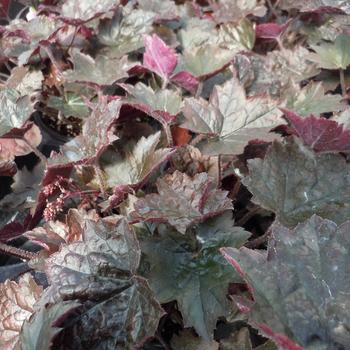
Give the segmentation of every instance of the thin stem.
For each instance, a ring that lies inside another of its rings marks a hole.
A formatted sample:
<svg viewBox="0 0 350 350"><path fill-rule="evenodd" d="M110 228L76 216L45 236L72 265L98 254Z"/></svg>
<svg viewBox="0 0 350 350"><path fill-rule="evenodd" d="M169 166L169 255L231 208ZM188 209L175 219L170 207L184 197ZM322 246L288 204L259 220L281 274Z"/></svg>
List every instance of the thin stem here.
<svg viewBox="0 0 350 350"><path fill-rule="evenodd" d="M95 174L96 174L100 189L102 195L105 199L107 198L106 187L104 179L104 176L99 164L96 162L94 166Z"/></svg>
<svg viewBox="0 0 350 350"><path fill-rule="evenodd" d="M218 157L218 187L222 186L221 185L221 179L222 175L221 168L221 154L219 154Z"/></svg>
<svg viewBox="0 0 350 350"><path fill-rule="evenodd" d="M203 88L203 83L201 80L198 85L197 90L195 96L195 98L197 98L201 95Z"/></svg>
<svg viewBox="0 0 350 350"><path fill-rule="evenodd" d="M30 260L38 257L37 253L31 252L8 245L4 243L0 242L0 252L6 254L6 255L10 255L26 260Z"/></svg>
<svg viewBox="0 0 350 350"><path fill-rule="evenodd" d="M207 135L203 134L199 134L197 135L191 140L190 145L195 146L199 143L205 139L206 139Z"/></svg>
<svg viewBox="0 0 350 350"><path fill-rule="evenodd" d="M347 93L345 78L344 71L341 67L339 70L340 83L341 87L342 95L343 96L345 97Z"/></svg>
<svg viewBox="0 0 350 350"><path fill-rule="evenodd" d="M174 143L170 127L169 126L167 123L162 123L163 125L164 130L167 138L167 142L169 147L173 147L174 145Z"/></svg>
<svg viewBox="0 0 350 350"><path fill-rule="evenodd" d="M271 233L271 229L270 228L261 236L260 236L253 240L247 242L244 246L248 248L252 249L256 248L265 243L266 243Z"/></svg>

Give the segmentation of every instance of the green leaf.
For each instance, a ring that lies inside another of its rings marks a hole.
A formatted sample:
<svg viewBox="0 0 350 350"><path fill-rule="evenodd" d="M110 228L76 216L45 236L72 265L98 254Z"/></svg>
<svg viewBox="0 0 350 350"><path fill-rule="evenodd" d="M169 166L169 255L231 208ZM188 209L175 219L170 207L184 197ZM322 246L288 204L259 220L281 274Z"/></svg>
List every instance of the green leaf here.
<svg viewBox="0 0 350 350"><path fill-rule="evenodd" d="M143 35L148 34L152 31L152 24L155 16L152 12L134 9L128 13L125 8L116 12L110 20L101 21L99 27L98 38L102 44L109 47L104 50L109 57L120 57L130 52L135 51L144 46L143 41Z"/></svg>
<svg viewBox="0 0 350 350"><path fill-rule="evenodd" d="M312 44L311 48L317 53L312 53L308 55L308 59L314 62L318 63L319 67L327 69L343 69L345 70L350 63L350 36L345 34L340 34L336 39L334 43L328 43L324 42L317 46Z"/></svg>
<svg viewBox="0 0 350 350"><path fill-rule="evenodd" d="M16 89L21 96L34 94L36 91L40 90L42 86L42 81L45 79L41 71L29 71L29 67L16 67L11 71L11 75L6 82L6 87L10 89Z"/></svg>
<svg viewBox="0 0 350 350"><path fill-rule="evenodd" d="M325 90L322 83L323 82L315 83L312 82L306 86L302 89L297 88L288 90L285 94L286 98L286 107L294 111L300 115L305 116L312 114L318 115L322 113L340 111L345 109L346 105L341 102L343 96L336 94L325 94Z"/></svg>
<svg viewBox="0 0 350 350"><path fill-rule="evenodd" d="M151 107L155 112L156 110L168 112L171 115L177 115L180 111L182 103L182 98L179 92L175 90L163 89L155 91L141 82L138 82L135 86L127 84L121 84L122 86L133 97L131 98L127 99L136 104L145 104Z"/></svg>
<svg viewBox="0 0 350 350"><path fill-rule="evenodd" d="M7 280L3 283L0 284L0 345L1 349L19 349L20 347L19 336L24 322L31 316L34 311L34 305L40 297L42 292L42 287L37 285L30 273L27 273L20 277L18 282Z"/></svg>
<svg viewBox="0 0 350 350"><path fill-rule="evenodd" d="M276 213L277 220L288 226L293 226L315 214L342 223L349 217L350 211L349 203L350 199L350 166L342 156L335 154L316 154L297 139L293 138L283 144L275 141L268 151L264 159L255 159L248 161L250 175L242 180L253 195L253 201L263 207Z"/></svg>
<svg viewBox="0 0 350 350"><path fill-rule="evenodd" d="M150 10L145 11L138 9L134 9L128 13L124 7L116 11L112 19L101 21L98 30L98 40L104 45L109 47L103 50L108 57L121 57L126 54L138 50L144 46L142 35L149 34L152 30L152 24L156 15L149 11Z"/></svg>
<svg viewBox="0 0 350 350"><path fill-rule="evenodd" d="M213 180L209 178L207 173L200 173L191 178L185 174L175 170L175 172L158 179L157 184L158 194L153 193L139 199L134 205L135 211L129 215L134 219L144 221L167 222L174 227L180 232L184 234L187 228L196 223L219 214L232 208L231 200L227 196L227 191L218 190Z"/></svg>
<svg viewBox="0 0 350 350"><path fill-rule="evenodd" d="M156 149L161 137L161 131L147 137L148 138L143 137L136 143L132 141L128 142L124 147L122 152L118 153L110 151L106 153L105 158L108 158L108 165L103 166L106 177L106 181L109 187L114 187L120 185L132 185L137 184L145 180L148 176L174 153L174 150L168 148ZM101 164L103 165L103 159L101 159Z"/></svg>
<svg viewBox="0 0 350 350"><path fill-rule="evenodd" d="M128 60L127 56L120 58L110 58L105 56L99 55L95 59L88 55L84 54L77 50L74 50L71 55L74 68L73 70L67 70L62 72L62 76L69 82L75 82L92 83L100 85L110 85L119 80L128 76L127 71L133 66Z"/></svg>
<svg viewBox="0 0 350 350"><path fill-rule="evenodd" d="M156 236L147 238L141 242L142 252L146 253L146 260L150 267L149 271L146 275L152 288L161 303L177 300L186 327L193 326L198 334L207 341L212 339L215 326L218 317L227 315L230 309L229 303L226 297L228 283L240 280L230 274L230 268L220 255L219 248L225 246L239 247L249 238L250 234L239 227L234 227L231 218L231 212L205 222L194 231L196 243L192 243L190 235L184 235L166 228Z"/></svg>
<svg viewBox="0 0 350 350"><path fill-rule="evenodd" d="M50 95L47 101L47 106L55 109L59 111L66 117L72 116L80 118L84 118L88 116L90 111L85 102L81 97L71 92L66 92L62 97Z"/></svg>
<svg viewBox="0 0 350 350"><path fill-rule="evenodd" d="M317 216L313 217L291 230L279 225L274 226L272 232L273 240L269 243L270 253L268 259L266 252L244 248L239 250L230 248L223 249L223 253L228 261L241 270L254 296L254 303L250 307L250 322L257 324L267 324L274 332L283 333L298 343L305 349L345 349L350 347L350 318L348 313L350 288L348 254L350 248L349 221L340 226L329 220L325 220ZM239 297L240 303L245 304L244 297Z"/></svg>
<svg viewBox="0 0 350 350"><path fill-rule="evenodd" d="M235 77L220 86L215 86L211 95L209 103L202 99L190 98L185 99L183 111L186 120L182 127L189 129L194 132L217 136L210 139L206 144L202 145L202 152L209 155L226 154L238 154L243 152L244 148L250 140L259 139L271 141L279 136L269 133L270 130L277 125L285 123L281 116L283 115L278 109L277 101L266 95L251 97L247 98L244 89Z"/></svg>
<svg viewBox="0 0 350 350"><path fill-rule="evenodd" d="M247 50L252 50L254 46L255 42L255 27L251 21L245 18L244 18L237 23L228 23L221 26L219 30L217 42L219 46L229 50L237 52Z"/></svg>
<svg viewBox="0 0 350 350"><path fill-rule="evenodd" d="M73 301L63 301L56 304L47 304L36 312L28 319L24 322L20 336L21 350L47 350L51 349L52 341L55 336L59 335L63 328L54 326L54 323L60 318L66 317L71 312L81 304Z"/></svg>
<svg viewBox="0 0 350 350"><path fill-rule="evenodd" d="M89 117L85 121L83 126L82 133L61 147L61 153L53 156L49 159L49 165L59 165L73 163L94 162L102 153L108 145L117 139L117 138L110 129L112 124L119 116L121 106L121 102L117 100L114 100L108 103L106 97L101 97Z"/></svg>
<svg viewBox="0 0 350 350"><path fill-rule="evenodd" d="M221 70L233 59L234 53L229 50L220 48L218 45L207 44L192 50L185 51L182 56L179 57L179 62L174 73L182 71L188 71L196 77L202 78L204 79L208 76L217 72Z"/></svg>
<svg viewBox="0 0 350 350"><path fill-rule="evenodd" d="M29 96L22 96L17 90L13 89L7 89L0 91L0 136L4 135L10 131L14 128L21 128L28 119L34 110L31 102Z"/></svg>

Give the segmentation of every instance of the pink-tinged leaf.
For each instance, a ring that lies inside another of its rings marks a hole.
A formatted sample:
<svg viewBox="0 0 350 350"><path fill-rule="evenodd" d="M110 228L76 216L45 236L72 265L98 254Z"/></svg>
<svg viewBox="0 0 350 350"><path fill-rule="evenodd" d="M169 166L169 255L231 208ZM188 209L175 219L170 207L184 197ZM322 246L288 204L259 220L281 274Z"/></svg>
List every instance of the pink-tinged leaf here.
<svg viewBox="0 0 350 350"><path fill-rule="evenodd" d="M290 122L296 133L303 141L307 145L314 149L317 152L345 152L350 151L350 129L344 129L344 125L339 124L335 121L316 117L312 115L308 117L304 118L293 112L286 109L281 109L285 115L286 119Z"/></svg>
<svg viewBox="0 0 350 350"><path fill-rule="evenodd" d="M256 38L272 39L276 39L277 38L285 31L288 26L290 22L290 20L282 25L280 25L276 23L265 23L257 25L255 30Z"/></svg>
<svg viewBox="0 0 350 350"><path fill-rule="evenodd" d="M143 58L143 66L148 69L157 74L164 79L167 80L172 72L173 72L177 63L177 56L174 50L166 45L155 33L153 36L147 35L144 37L145 49L146 49Z"/></svg>
<svg viewBox="0 0 350 350"><path fill-rule="evenodd" d="M277 333L275 332L269 327L265 324L259 324L257 328L263 332L269 339L271 339L278 345L279 349L284 350L305 350L286 336L283 334Z"/></svg>
<svg viewBox="0 0 350 350"><path fill-rule="evenodd" d="M0 3L0 17L5 17L5 19L8 15L10 5L11 1L9 0L1 0Z"/></svg>
<svg viewBox="0 0 350 350"><path fill-rule="evenodd" d="M6 350L14 350L22 348L20 343L19 338L23 323L31 316L34 311L34 305L38 300L42 293L42 287L37 285L30 273L21 276L18 282L7 280L3 283L0 284L0 339L1 349Z"/></svg>
<svg viewBox="0 0 350 350"><path fill-rule="evenodd" d="M171 77L171 81L174 83L187 90L193 94L197 91L199 80L194 76L190 73L186 71L182 71L178 73L177 73Z"/></svg>
<svg viewBox="0 0 350 350"><path fill-rule="evenodd" d="M11 132L3 136L3 138L0 138L0 158L4 160L11 161L17 156L21 156L26 155L32 152L34 148L38 146L41 142L42 138L40 130L35 124L31 124L29 128L19 129L13 129L14 133Z"/></svg>

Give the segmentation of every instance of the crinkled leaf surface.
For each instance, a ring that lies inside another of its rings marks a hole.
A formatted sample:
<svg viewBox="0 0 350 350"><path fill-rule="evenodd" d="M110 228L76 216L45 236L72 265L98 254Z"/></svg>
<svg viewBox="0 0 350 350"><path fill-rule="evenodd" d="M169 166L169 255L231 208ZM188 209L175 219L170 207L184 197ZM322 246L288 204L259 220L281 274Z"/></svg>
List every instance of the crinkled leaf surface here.
<svg viewBox="0 0 350 350"><path fill-rule="evenodd" d="M100 22L98 37L101 43L109 47L105 51L109 57L120 57L127 53L137 50L145 45L141 35L148 34L152 29L152 23L156 15L148 10L144 11L139 9L135 9L128 13L123 7L123 10L116 11L112 19Z"/></svg>
<svg viewBox="0 0 350 350"><path fill-rule="evenodd" d="M31 95L42 87L42 82L44 78L41 71L37 70L30 71L28 67L22 67L16 67L11 71L11 75L6 82L6 87L10 89L16 89L21 96L27 95Z"/></svg>
<svg viewBox="0 0 350 350"><path fill-rule="evenodd" d="M350 320L348 313L350 288L348 254L350 246L349 227L350 223L346 222L342 225L338 226L333 222L321 218L316 215L298 226L293 230L277 225L273 228L273 239L270 243L271 252L268 259L264 252L243 248L239 250L230 248L223 249L223 253L228 261L241 271L252 290L254 301L250 311L251 321L258 323L265 323L276 332L284 333L306 349L331 349L348 348L350 344L349 324Z"/></svg>
<svg viewBox="0 0 350 350"><path fill-rule="evenodd" d="M256 55L252 55L248 56L251 66L249 69L254 76L252 84L250 84L248 91L249 96L268 92L274 95L279 95L281 88L289 85L290 81L299 82L309 78L318 74L320 70L317 68L317 64L309 61L308 58L310 51L301 46L297 46L292 49L275 50L271 52L268 52L266 56ZM245 66L238 66L238 74L241 68Z"/></svg>
<svg viewBox="0 0 350 350"><path fill-rule="evenodd" d="M13 89L6 89L1 91L0 92L0 136L4 135L10 131L14 128L21 128L27 120L33 111L33 106L30 100L29 96L22 96L17 90Z"/></svg>
<svg viewBox="0 0 350 350"><path fill-rule="evenodd" d="M344 129L343 125L339 124L335 121L322 118L318 118L312 115L306 118L303 118L292 112L287 110L283 110L287 119L289 120L296 133L303 141L307 145L317 152L346 152L350 151L350 129Z"/></svg>
<svg viewBox="0 0 350 350"><path fill-rule="evenodd" d="M90 0L83 1L75 0L66 0L62 6L61 15L68 18L75 19L82 21L87 21L94 18L98 15L106 12L116 5L118 5L119 1L113 0L99 0L98 2Z"/></svg>
<svg viewBox="0 0 350 350"><path fill-rule="evenodd" d="M334 8L344 11L346 14L350 14L350 3L346 0L283 0L279 2L279 6L284 9L296 8L306 12L309 11L314 11L319 9L323 7L327 7Z"/></svg>
<svg viewBox="0 0 350 350"><path fill-rule="evenodd" d="M47 16L35 16L32 20L28 21L21 19L17 19L13 21L7 26L4 35L1 39L0 46L4 54L11 57L18 57L20 65L25 64L30 56L37 47L40 42L47 39L62 26L62 23L54 19Z"/></svg>
<svg viewBox="0 0 350 350"><path fill-rule="evenodd" d="M67 336L77 349L84 349L90 346L100 346L107 349L130 349L147 336L153 335L162 314L162 309L151 293L146 281L138 277L133 276L138 266L140 257L140 250L135 234L124 219L120 219L115 226L102 221L96 222L87 219L84 224L83 241L74 242L68 245L62 245L60 251L51 255L45 262L47 275L49 280L50 286L45 292L43 300L52 301L81 299L85 301L83 313L72 320L59 341L67 341ZM71 332L77 336L72 336Z"/></svg>
<svg viewBox="0 0 350 350"><path fill-rule="evenodd" d="M7 280L0 285L0 345L2 349L11 350L15 350L20 349L19 336L24 321L28 319L34 311L34 305L40 297L42 293L42 287L37 285L30 273L28 273L20 277L17 284L15 281Z"/></svg>
<svg viewBox="0 0 350 350"><path fill-rule="evenodd" d="M137 0L140 9L147 11L153 12L157 16L156 19L159 20L172 20L176 19L179 13L178 7L175 4L173 0Z"/></svg>
<svg viewBox="0 0 350 350"><path fill-rule="evenodd" d="M160 139L161 133L158 132L146 138L143 137L136 143L132 141L126 144L121 153L113 153L113 162L106 166L104 166L104 170L108 186L113 187L120 185L134 185L144 181L147 177L174 153L174 150L168 148L156 149Z"/></svg>
<svg viewBox="0 0 350 350"><path fill-rule="evenodd" d="M255 159L248 161L250 175L242 180L252 194L254 202L276 213L277 218L283 225L292 226L307 219L314 213L342 224L349 217L350 211L349 205L350 193L350 166L342 156L334 154L317 154L294 138L284 143L274 142L268 151L264 159Z"/></svg>
<svg viewBox="0 0 350 350"><path fill-rule="evenodd" d="M317 46L312 44L311 48L317 53L310 53L307 58L312 61L317 63L321 68L330 69L346 69L350 62L350 36L346 34L340 34L336 39L334 43L329 43L325 42Z"/></svg>
<svg viewBox="0 0 350 350"><path fill-rule="evenodd" d="M166 175L165 177L158 179L157 184L158 194L155 193L147 195L143 198L138 199L134 206L135 210L131 215L134 219L155 222L160 221L167 222L174 227L181 233L185 233L187 228L193 224L222 213L224 211L232 208L231 200L227 196L227 192L216 189L216 185L212 179L208 177L208 173L200 173L191 178L187 175L176 170L173 174Z"/></svg>
<svg viewBox="0 0 350 350"><path fill-rule="evenodd" d="M284 123L280 112L277 108L277 101L266 95L258 96L247 98L244 89L235 77L220 86L215 86L211 95L209 103L202 99L191 98L185 99L183 111L186 120L182 127L187 128L194 132L203 133L217 136L210 140L202 147L205 154L238 154L242 152L250 140L259 139L271 141L278 136L268 132L274 127Z"/></svg>
<svg viewBox="0 0 350 350"><path fill-rule="evenodd" d="M54 343L56 347L64 349L70 346L78 350L84 350L88 348L95 349L118 350L133 350L147 338L153 336L156 330L160 318L163 314L163 310L155 299L153 294L146 280L139 277L133 277L131 285L117 294L113 294L106 298L95 302L87 302L81 314L76 316L70 323L69 327L65 328L63 332L56 338Z"/></svg>
<svg viewBox="0 0 350 350"><path fill-rule="evenodd" d="M176 299L183 317L186 327L193 326L199 335L208 340L212 339L214 329L218 317L227 315L229 311L229 304L226 296L228 283L238 279L230 274L230 268L220 255L219 248L225 246L239 247L249 238L250 234L241 228L233 226L230 213L228 213L200 224L195 233L197 243L193 243L188 235L182 235L178 232L166 229L157 236L148 238L141 242L142 251L146 254L146 260L150 265L150 269L146 276L149 280L151 286L160 302L167 302ZM198 250L194 248L197 244Z"/></svg>
<svg viewBox="0 0 350 350"><path fill-rule="evenodd" d="M220 0L215 5L215 2L213 6L215 11L214 16L215 20L220 23L224 22L234 22L248 15L252 15L260 17L266 15L266 8L256 0L239 0L235 1L227 0Z"/></svg>
<svg viewBox="0 0 350 350"><path fill-rule="evenodd" d="M62 72L63 77L70 82L86 82L101 85L109 85L119 80L128 76L127 71L133 66L128 61L127 55L121 58L111 58L101 55L97 56L95 59L88 55L75 50L72 54L72 58L74 69Z"/></svg>

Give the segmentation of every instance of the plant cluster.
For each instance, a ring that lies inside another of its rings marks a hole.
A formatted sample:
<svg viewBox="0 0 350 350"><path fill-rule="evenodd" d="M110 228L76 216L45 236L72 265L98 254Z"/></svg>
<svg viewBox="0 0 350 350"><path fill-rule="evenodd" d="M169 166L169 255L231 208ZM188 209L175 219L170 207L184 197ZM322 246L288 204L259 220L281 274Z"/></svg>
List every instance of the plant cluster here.
<svg viewBox="0 0 350 350"><path fill-rule="evenodd" d="M0 9L0 249L0 348L4 350L86 349L107 350L343 350L350 349L350 111L348 100L350 53L350 2L342 0L260 0L41 0L1 0Z"/></svg>

